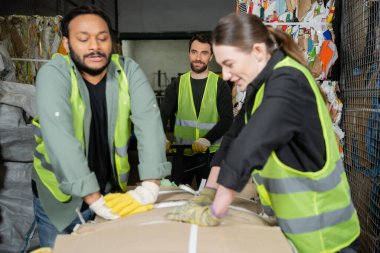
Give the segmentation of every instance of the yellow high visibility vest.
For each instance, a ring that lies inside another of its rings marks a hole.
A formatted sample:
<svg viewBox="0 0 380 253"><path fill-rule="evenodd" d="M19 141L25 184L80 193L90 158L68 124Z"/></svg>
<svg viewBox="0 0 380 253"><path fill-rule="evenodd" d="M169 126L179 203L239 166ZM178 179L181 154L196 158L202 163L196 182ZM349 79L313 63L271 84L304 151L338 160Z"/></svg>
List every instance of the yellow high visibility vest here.
<svg viewBox="0 0 380 253"><path fill-rule="evenodd" d="M176 115L174 134L177 143L184 144L191 144L196 140L206 135L210 129L212 129L220 119L217 109L217 91L218 75L210 71L209 72L202 100L199 114L197 118L193 97L190 76L191 78L190 72L183 74L180 78L178 93L178 109ZM216 152L220 146L221 140L217 140L209 147L210 153ZM185 155L193 155L192 150L185 150Z"/></svg>
<svg viewBox="0 0 380 253"><path fill-rule="evenodd" d="M254 170L252 174L257 187L261 202L266 212L271 215L275 215L279 225L287 238L291 240L299 252L335 252L350 245L360 234L360 228L357 214L351 199L349 186L334 135L331 121L323 99L313 77L305 67L290 57L286 57L275 65L275 69L283 67L294 67L303 73L307 78L315 96L324 139L326 147L326 163L320 171L314 172L303 172L290 167L280 161L275 151L272 152L262 170ZM251 114L254 114L261 103L264 95L264 83L257 92Z"/></svg>
<svg viewBox="0 0 380 253"><path fill-rule="evenodd" d="M130 99L128 89L128 81L124 71L119 62L119 56L115 54L116 55L112 55L112 62L115 63L120 71L118 78L119 87L118 106L118 116L116 122L114 137L115 153L115 164L118 178L117 178L120 188L124 191L126 191L128 175L130 168L128 160L127 146L131 131L130 114ZM64 193L59 189L59 183L52 169L50 160L45 148L45 144L41 132L38 117L33 118L33 124L35 128L35 138L37 145L34 154L34 167L39 177L45 186L46 186L58 201L62 202L66 202L70 200L71 196ZM70 99L73 113L73 125L75 136L81 144L82 149L85 150L84 129L84 118L85 106L81 97L78 86L78 81L74 72L74 71L71 67L70 57L62 55L69 65L70 67L71 82L72 86Z"/></svg>

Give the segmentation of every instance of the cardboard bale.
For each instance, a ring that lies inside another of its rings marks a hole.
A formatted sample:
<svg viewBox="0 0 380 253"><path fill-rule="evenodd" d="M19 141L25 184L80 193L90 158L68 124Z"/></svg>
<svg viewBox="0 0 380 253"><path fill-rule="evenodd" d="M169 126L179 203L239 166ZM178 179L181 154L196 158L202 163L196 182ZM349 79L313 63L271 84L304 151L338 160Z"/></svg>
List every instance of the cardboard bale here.
<svg viewBox="0 0 380 253"><path fill-rule="evenodd" d="M290 12L292 12L296 9L297 5L297 0L286 0L287 10Z"/></svg>
<svg viewBox="0 0 380 253"><path fill-rule="evenodd" d="M313 65L312 65L310 70L313 76L316 78L320 76L322 72L322 63L320 59L318 58L320 57L315 57L315 59Z"/></svg>
<svg viewBox="0 0 380 253"><path fill-rule="evenodd" d="M298 37L298 41L297 43L300 48L302 52L307 52L308 46L308 37L310 37L306 34L303 34Z"/></svg>
<svg viewBox="0 0 380 253"><path fill-rule="evenodd" d="M298 1L298 14L297 16L298 20L302 21L304 16L311 8L312 4L311 0L301 0L303 1Z"/></svg>
<svg viewBox="0 0 380 253"><path fill-rule="evenodd" d="M190 224L170 221L165 218L165 214L169 212L173 206L182 203L194 195L184 192L177 188L161 188L158 203L153 210L112 221L82 224L72 235L58 235L53 253L72 252L89 252L94 253L99 252L156 252L222 252L252 252L253 248L257 252L294 252L278 226L271 226L269 221L250 210L255 204L244 197L239 198L232 204L228 214L223 220L222 224L217 227L202 227Z"/></svg>

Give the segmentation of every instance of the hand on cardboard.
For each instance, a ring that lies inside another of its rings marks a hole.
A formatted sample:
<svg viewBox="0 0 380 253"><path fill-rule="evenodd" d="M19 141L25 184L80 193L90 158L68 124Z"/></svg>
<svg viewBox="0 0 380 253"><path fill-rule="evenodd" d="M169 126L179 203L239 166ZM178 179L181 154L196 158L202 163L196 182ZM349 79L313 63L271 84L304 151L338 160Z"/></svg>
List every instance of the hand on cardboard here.
<svg viewBox="0 0 380 253"><path fill-rule="evenodd" d="M105 201L102 195L101 197L90 205L89 206L90 209L96 213L96 215L97 215L107 220L113 220L119 218L120 216L113 213L110 208L105 205L106 202Z"/></svg>
<svg viewBox="0 0 380 253"><path fill-rule="evenodd" d="M153 208L153 204L156 200L158 195L159 190L159 186L153 182L148 182L146 181L142 183L142 185L137 187L135 190L131 190L126 193L109 194L105 196L106 206L112 209L112 212L122 217L150 210Z"/></svg>
<svg viewBox="0 0 380 253"><path fill-rule="evenodd" d="M204 138L199 138L199 139L194 142L193 142L192 146L192 150L196 153L202 152L200 153L205 153L208 148L209 148L211 144L210 141Z"/></svg>
<svg viewBox="0 0 380 253"><path fill-rule="evenodd" d="M189 202L186 204L175 208L165 216L168 220L179 221L188 223L195 224L202 226L217 226L221 223L222 219L218 217L213 213L212 209L212 205L208 206L201 206L191 202Z"/></svg>
<svg viewBox="0 0 380 253"><path fill-rule="evenodd" d="M195 196L188 201L191 202L201 206L207 206L211 205L215 197L216 191L216 189L212 188L205 187L200 191L199 195Z"/></svg>
<svg viewBox="0 0 380 253"><path fill-rule="evenodd" d="M112 213L116 214L121 217L123 217L134 214L147 211L153 208L152 204L147 205L143 205L140 203L133 197L128 193L118 193L114 194L108 194L105 198L106 202L106 206L110 208L112 211Z"/></svg>

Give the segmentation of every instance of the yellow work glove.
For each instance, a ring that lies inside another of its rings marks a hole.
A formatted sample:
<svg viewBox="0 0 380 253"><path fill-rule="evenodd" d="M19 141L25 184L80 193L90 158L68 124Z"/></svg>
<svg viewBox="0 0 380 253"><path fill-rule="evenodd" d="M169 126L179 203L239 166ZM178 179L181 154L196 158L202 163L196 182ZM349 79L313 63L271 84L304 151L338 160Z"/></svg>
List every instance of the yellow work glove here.
<svg viewBox="0 0 380 253"><path fill-rule="evenodd" d="M154 207L153 203L157 200L159 190L159 186L152 182L143 182L141 186L138 186L135 190L131 190L126 193L107 194L104 198L107 207L111 208L112 212L122 217L150 210Z"/></svg>
<svg viewBox="0 0 380 253"><path fill-rule="evenodd" d="M106 206L110 208L111 209L113 214L119 215L120 217L124 217L129 215L147 211L153 208L153 204L147 205L143 205L141 204L128 193L118 193L114 194L109 194L104 197L104 198L106 202Z"/></svg>
<svg viewBox="0 0 380 253"><path fill-rule="evenodd" d="M188 201L191 202L201 206L210 206L213 201L215 197L216 191L217 190L213 188L209 188L205 187L200 191L199 195L195 196Z"/></svg>
<svg viewBox="0 0 380 253"><path fill-rule="evenodd" d="M199 138L199 139L193 142L192 146L192 150L196 153L205 153L208 148L210 147L211 143L207 139L203 138Z"/></svg>
<svg viewBox="0 0 380 253"><path fill-rule="evenodd" d="M168 153L170 148L170 147L171 144L169 140L166 140L165 149L166 147L166 153Z"/></svg>
<svg viewBox="0 0 380 253"><path fill-rule="evenodd" d="M170 212L166 214L166 218L170 220L183 222L200 225L201 226L216 226L221 223L222 219L214 215L211 210L212 206L201 206L190 202L186 204L175 208Z"/></svg>
<svg viewBox="0 0 380 253"><path fill-rule="evenodd" d="M52 248L48 247L41 247L43 248L39 248L30 252L31 253L53 253Z"/></svg>

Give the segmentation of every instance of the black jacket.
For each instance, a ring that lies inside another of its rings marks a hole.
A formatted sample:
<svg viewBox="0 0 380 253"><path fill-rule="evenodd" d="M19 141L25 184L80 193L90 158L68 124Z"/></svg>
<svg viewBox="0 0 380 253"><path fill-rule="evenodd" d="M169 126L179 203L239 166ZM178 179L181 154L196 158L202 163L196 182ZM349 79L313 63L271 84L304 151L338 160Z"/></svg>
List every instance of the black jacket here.
<svg viewBox="0 0 380 253"><path fill-rule="evenodd" d="M250 177L253 169L262 169L272 151L275 151L281 161L287 165L297 170L314 172L319 170L323 167L325 160L325 146L315 96L304 74L295 68L289 67L284 67L274 70L274 66L286 56L278 49L273 55L266 66L262 71L248 87L245 103L229 131L225 134L220 148L214 156L211 166L221 166L218 183L236 191L241 191ZM256 93L265 81L264 96L261 105L252 116L248 113L248 122L246 126L244 116L246 111L251 112Z"/></svg>

